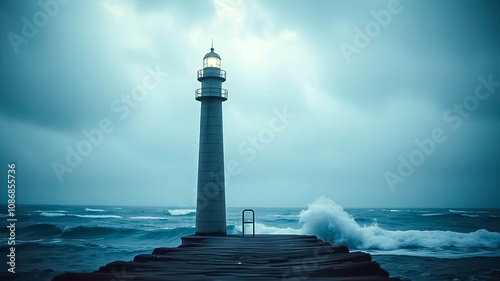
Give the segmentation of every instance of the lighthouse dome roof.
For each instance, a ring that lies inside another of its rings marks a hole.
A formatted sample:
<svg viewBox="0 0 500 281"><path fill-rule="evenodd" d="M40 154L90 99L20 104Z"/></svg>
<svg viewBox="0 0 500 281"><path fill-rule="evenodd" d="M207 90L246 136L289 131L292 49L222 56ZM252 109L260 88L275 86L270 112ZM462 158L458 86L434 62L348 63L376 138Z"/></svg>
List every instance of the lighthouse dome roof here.
<svg viewBox="0 0 500 281"><path fill-rule="evenodd" d="M218 54L214 52L214 48L209 49L212 51L208 53L204 56L204 60L206 58L212 57L215 57L219 59L221 59L219 55Z"/></svg>

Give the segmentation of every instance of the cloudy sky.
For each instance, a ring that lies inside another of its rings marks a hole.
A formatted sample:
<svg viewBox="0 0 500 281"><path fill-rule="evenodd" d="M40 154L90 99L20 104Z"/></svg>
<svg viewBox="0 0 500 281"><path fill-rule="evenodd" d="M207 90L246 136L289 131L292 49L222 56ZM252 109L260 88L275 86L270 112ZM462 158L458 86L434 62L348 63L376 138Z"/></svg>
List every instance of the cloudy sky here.
<svg viewBox="0 0 500 281"><path fill-rule="evenodd" d="M228 1L107 1L5 0L0 2L1 36L1 56L0 147L2 172L7 175L7 163L16 163L18 203L105 205L194 206L197 171L200 104L194 98L194 90L201 86L195 78L213 38L215 50L222 58L222 66L227 72L228 101L223 104L227 205L244 207L305 206L322 194L345 207L500 207L500 39L498 35L500 4L496 1ZM1 201L7 202L7 191L0 193Z"/></svg>

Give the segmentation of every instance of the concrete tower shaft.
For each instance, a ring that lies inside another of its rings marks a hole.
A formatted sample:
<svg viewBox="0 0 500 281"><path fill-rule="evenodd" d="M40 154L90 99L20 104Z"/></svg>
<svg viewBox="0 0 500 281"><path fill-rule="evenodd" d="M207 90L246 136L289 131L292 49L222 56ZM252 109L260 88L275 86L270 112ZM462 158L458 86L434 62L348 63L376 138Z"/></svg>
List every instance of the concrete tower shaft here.
<svg viewBox="0 0 500 281"><path fill-rule="evenodd" d="M201 102L200 135L198 173L197 200L196 217L196 235L226 235L226 215L225 192L224 169L223 136L222 107L222 102L227 100L227 90L222 88L222 84L226 79L226 75L225 71L220 69L220 56L214 52L212 47L211 52L204 56L204 68L198 71L198 80L203 86L195 91L195 99Z"/></svg>

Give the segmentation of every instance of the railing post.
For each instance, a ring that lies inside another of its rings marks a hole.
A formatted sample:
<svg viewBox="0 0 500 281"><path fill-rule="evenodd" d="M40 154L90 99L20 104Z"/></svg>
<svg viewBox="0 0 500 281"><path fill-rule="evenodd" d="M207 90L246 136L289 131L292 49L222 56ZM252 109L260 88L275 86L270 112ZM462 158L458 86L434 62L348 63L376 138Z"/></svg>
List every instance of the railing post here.
<svg viewBox="0 0 500 281"><path fill-rule="evenodd" d="M253 231L252 236L255 237L255 213L253 209L244 209L242 212L242 237L245 237L245 224L247 224L251 223L253 226ZM252 221L245 221L245 213L247 212L251 212L252 214Z"/></svg>

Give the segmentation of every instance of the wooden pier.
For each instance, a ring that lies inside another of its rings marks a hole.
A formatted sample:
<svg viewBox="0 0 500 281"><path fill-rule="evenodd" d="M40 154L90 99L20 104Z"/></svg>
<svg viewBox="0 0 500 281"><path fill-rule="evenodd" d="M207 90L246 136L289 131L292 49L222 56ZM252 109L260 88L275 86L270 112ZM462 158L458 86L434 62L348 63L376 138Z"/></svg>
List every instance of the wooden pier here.
<svg viewBox="0 0 500 281"><path fill-rule="evenodd" d="M382 269L377 262L372 261L370 254L359 252L350 252L346 246L336 246L318 239L316 236L298 235L258 235L254 237L228 236L192 236L182 237L182 246L174 248L156 248L152 254L141 254L136 256L133 261L118 261L112 262L91 273L67 273L54 277L52 281L114 281L149 280L153 281L166 280L276 280L290 281L309 280L336 280L340 281L367 280L401 280L397 278L389 278L388 272Z"/></svg>

